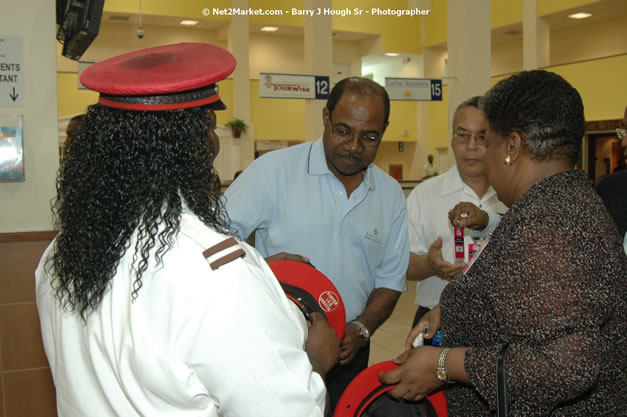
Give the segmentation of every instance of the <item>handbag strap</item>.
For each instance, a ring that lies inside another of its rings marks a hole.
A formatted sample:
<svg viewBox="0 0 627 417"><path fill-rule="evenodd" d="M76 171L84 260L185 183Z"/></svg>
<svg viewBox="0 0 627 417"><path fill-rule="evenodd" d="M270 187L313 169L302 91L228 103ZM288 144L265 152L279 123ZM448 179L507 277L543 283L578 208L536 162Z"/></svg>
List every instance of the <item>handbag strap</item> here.
<svg viewBox="0 0 627 417"><path fill-rule="evenodd" d="M496 388L497 396L497 417L507 417L508 398L506 385L505 364L505 357L507 352L509 348L509 344L505 344L501 349L498 355L497 360L497 390Z"/></svg>

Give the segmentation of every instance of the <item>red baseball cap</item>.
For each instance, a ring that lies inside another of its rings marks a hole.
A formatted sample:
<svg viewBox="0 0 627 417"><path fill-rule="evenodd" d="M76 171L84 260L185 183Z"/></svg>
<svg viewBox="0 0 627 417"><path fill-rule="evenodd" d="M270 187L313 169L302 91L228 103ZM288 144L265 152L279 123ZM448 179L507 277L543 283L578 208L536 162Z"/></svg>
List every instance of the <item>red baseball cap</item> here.
<svg viewBox="0 0 627 417"><path fill-rule="evenodd" d="M81 83L88 88L100 93L99 103L109 107L130 110L158 111L180 109L200 106L213 103L213 109L218 110L227 108L220 99L217 82L223 80L232 73L236 65L236 60L230 52L220 47L206 43L181 43L138 50L110 58L89 66L80 76Z"/></svg>
<svg viewBox="0 0 627 417"><path fill-rule="evenodd" d="M314 312L323 313L329 323L335 329L339 341L343 338L346 325L346 317L345 308L339 292L331 281L323 274L310 264L288 260L272 262L269 265L289 298L296 303L305 315Z"/></svg>
<svg viewBox="0 0 627 417"><path fill-rule="evenodd" d="M383 394L396 386L394 385L385 385L379 379L379 373L391 371L399 366L392 361L385 361L370 366L357 375L346 388L339 400L332 417L390 416L401 417L409 417L419 415L414 407L424 407L427 416L448 417L448 410L444 394L440 391L428 396L424 400L417 402L409 402L396 400L389 396Z"/></svg>

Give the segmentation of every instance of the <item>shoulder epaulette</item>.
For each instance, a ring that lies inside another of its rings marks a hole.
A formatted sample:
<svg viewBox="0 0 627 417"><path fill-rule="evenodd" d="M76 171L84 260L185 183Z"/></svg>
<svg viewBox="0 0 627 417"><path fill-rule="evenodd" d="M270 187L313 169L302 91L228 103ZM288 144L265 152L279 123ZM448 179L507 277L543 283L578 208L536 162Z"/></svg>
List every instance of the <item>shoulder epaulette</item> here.
<svg viewBox="0 0 627 417"><path fill-rule="evenodd" d="M245 251L240 247L235 238L231 237L203 251L203 255L207 260L212 270L216 270L222 266L246 255Z"/></svg>

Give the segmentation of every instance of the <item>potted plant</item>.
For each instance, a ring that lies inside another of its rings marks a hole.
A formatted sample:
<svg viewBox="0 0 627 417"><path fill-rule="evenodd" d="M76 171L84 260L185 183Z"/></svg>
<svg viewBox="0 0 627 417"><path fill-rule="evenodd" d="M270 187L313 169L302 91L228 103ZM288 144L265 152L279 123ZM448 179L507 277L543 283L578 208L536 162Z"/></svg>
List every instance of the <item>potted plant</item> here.
<svg viewBox="0 0 627 417"><path fill-rule="evenodd" d="M227 127L231 128L232 132L234 138L240 138L241 134L242 133L246 133L248 127L245 121L237 118L235 118L226 123Z"/></svg>

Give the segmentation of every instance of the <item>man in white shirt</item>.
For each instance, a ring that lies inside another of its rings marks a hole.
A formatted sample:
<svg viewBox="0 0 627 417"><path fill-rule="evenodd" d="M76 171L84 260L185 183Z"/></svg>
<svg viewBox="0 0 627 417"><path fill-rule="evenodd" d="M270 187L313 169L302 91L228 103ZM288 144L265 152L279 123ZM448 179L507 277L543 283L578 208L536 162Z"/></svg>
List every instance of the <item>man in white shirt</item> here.
<svg viewBox="0 0 627 417"><path fill-rule="evenodd" d="M453 223L466 228L480 231L476 238L484 237L496 227L500 218L499 213L505 212L506 208L498 199L486 176L482 162L485 151L485 133L487 129L487 121L479 105L481 97L474 97L461 104L456 110L453 121L453 135L451 145L457 164L443 174L423 182L416 186L407 198L409 239L411 252L407 280L418 280L416 303L418 307L414 321L414 326L422 315L439 303L440 294L449 281L461 274L468 259L469 248L476 243L470 231L464 233L463 247L465 253L464 262L455 263L455 244ZM450 211L450 219L446 214Z"/></svg>
<svg viewBox="0 0 627 417"><path fill-rule="evenodd" d="M429 154L427 163L423 166L423 170L424 174L423 179L426 179L439 174L438 173L437 170L433 163L434 158L432 154Z"/></svg>

